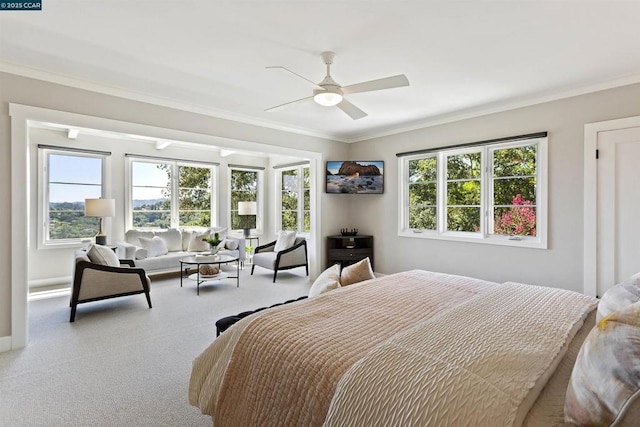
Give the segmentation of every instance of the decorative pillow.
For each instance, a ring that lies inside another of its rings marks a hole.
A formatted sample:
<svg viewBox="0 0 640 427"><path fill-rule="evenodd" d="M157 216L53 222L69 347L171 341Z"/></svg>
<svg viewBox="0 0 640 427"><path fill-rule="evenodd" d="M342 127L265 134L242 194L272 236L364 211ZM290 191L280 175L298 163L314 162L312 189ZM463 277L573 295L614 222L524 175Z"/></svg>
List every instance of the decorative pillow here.
<svg viewBox="0 0 640 427"><path fill-rule="evenodd" d="M348 266L342 269L340 276L340 282L341 286L346 286L363 281L375 278L370 262L368 257L354 264Z"/></svg>
<svg viewBox="0 0 640 427"><path fill-rule="evenodd" d="M135 254L135 259L138 260L146 259L148 256L148 250L144 248L140 247L136 247Z"/></svg>
<svg viewBox="0 0 640 427"><path fill-rule="evenodd" d="M171 228L169 229L155 232L155 236L156 236L164 240L167 247L168 251L182 251L182 237L180 231L176 229Z"/></svg>
<svg viewBox="0 0 640 427"><path fill-rule="evenodd" d="M566 395L565 406L565 421L576 425L617 425L628 412L637 414L640 409L640 355L640 301L604 317L592 330L582 346L573 369Z"/></svg>
<svg viewBox="0 0 640 427"><path fill-rule="evenodd" d="M183 229L181 233L182 235L182 251L187 251L188 249L191 238L194 231L190 230L187 230Z"/></svg>
<svg viewBox="0 0 640 427"><path fill-rule="evenodd" d="M634 303L640 301L640 287L630 282L625 281L612 287L605 292L598 304L596 319L596 324L603 318L612 313L623 309Z"/></svg>
<svg viewBox="0 0 640 427"><path fill-rule="evenodd" d="M203 241L203 238L210 237L210 229L203 232L193 232L188 246L188 252L202 252L210 250L210 246L207 242Z"/></svg>
<svg viewBox="0 0 640 427"><path fill-rule="evenodd" d="M231 250L237 250L239 245L238 241L237 240L225 239L224 241L225 247L226 249Z"/></svg>
<svg viewBox="0 0 640 427"><path fill-rule="evenodd" d="M274 247L274 252L279 252L286 249L290 248L294 245L296 236L296 232L294 231L281 230L278 237Z"/></svg>
<svg viewBox="0 0 640 427"><path fill-rule="evenodd" d="M165 241L159 237L156 236L151 239L149 239L142 237L138 238L141 242L143 247L147 250L147 257L155 257L167 254L168 250Z"/></svg>
<svg viewBox="0 0 640 427"><path fill-rule="evenodd" d="M120 263L114 251L110 248L105 246L97 245L92 244L88 250L87 255L92 263L109 266L116 267L120 267Z"/></svg>
<svg viewBox="0 0 640 427"><path fill-rule="evenodd" d="M140 242L139 238L142 237L150 239L154 237L154 231L144 231L133 229L129 229L125 234L125 241L136 246L142 246L141 242Z"/></svg>
<svg viewBox="0 0 640 427"><path fill-rule="evenodd" d="M227 235L228 231L228 227L211 227L209 231L210 231L210 235L213 236L217 233L219 234L219 239L223 239L228 236Z"/></svg>
<svg viewBox="0 0 640 427"><path fill-rule="evenodd" d="M327 292L334 289L341 287L340 282L340 268L339 264L334 264L320 274L311 287L308 294L309 298L314 297Z"/></svg>

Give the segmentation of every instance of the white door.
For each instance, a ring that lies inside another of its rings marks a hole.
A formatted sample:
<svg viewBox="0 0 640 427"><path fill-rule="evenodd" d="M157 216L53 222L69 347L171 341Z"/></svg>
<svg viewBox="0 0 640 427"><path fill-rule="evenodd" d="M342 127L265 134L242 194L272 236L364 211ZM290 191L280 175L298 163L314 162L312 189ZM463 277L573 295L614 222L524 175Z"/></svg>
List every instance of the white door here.
<svg viewBox="0 0 640 427"><path fill-rule="evenodd" d="M601 296L609 288L635 273L640 272L640 126L600 132L597 137L598 158L597 163L597 232L596 236L597 270L597 295Z"/></svg>

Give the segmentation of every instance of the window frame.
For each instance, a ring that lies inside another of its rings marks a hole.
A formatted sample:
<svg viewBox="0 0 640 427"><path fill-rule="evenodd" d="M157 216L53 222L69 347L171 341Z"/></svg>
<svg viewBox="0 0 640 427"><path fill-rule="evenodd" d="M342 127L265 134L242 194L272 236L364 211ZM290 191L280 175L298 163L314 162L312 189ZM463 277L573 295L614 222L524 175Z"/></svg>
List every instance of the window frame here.
<svg viewBox="0 0 640 427"><path fill-rule="evenodd" d="M187 160L182 160L155 158L131 155L126 157L127 161L126 204L126 208L125 221L127 230L133 229L144 230L158 230L158 228L144 228L134 227L133 220L133 164L136 162L142 163L163 164L171 165L171 175L170 220L169 228L181 229L182 228L197 228L203 226L182 226L179 222L179 168L182 166L202 168L210 169L211 173L210 182L211 193L210 208L210 224L207 228L217 226L217 196L218 192L216 186L218 169L218 165L213 163L191 162Z"/></svg>
<svg viewBox="0 0 640 427"><path fill-rule="evenodd" d="M255 234L260 235L264 234L264 168L260 167L229 165L228 167L227 182L227 192L228 196L227 211L227 221L229 233L244 235L244 229L234 229L232 222L232 212L237 210L232 210L232 177L233 171L238 171L255 172L257 177L256 188L256 201L257 205L256 228L252 228L253 232L251 234Z"/></svg>
<svg viewBox="0 0 640 427"><path fill-rule="evenodd" d="M303 231L305 210L304 207L304 195L305 191L304 182L304 169L307 169L309 174L309 180L311 181L311 170L309 164L303 164L301 165L295 165L277 168L275 176L276 211L276 231L282 230L282 217L283 213L282 204L282 191L283 193L282 180L283 172L287 171L296 170L298 175L297 202L297 220L298 228L296 231L299 236L310 238L311 232L311 227L309 231ZM311 182L308 191L311 199ZM311 209L309 209L309 215L311 215Z"/></svg>
<svg viewBox="0 0 640 427"><path fill-rule="evenodd" d="M547 237L548 221L547 217L548 201L548 138L544 136L507 142L479 144L470 147L444 149L421 153L398 156L399 197L398 202L398 236L403 237L456 241L543 249L547 249ZM498 235L492 233L493 217L493 153L497 150L508 148L516 148L536 144L536 236L520 236ZM481 205L480 218L480 232L447 231L446 226L447 188L446 161L447 157L459 154L466 154L473 152L481 152L480 201ZM408 229L409 215L409 161L429 157L437 157L437 204L436 208L437 222L436 230Z"/></svg>
<svg viewBox="0 0 640 427"><path fill-rule="evenodd" d="M89 150L73 149L66 149L63 147L38 147L38 170L42 171L41 177L38 181L39 185L38 192L38 205L37 249L54 249L66 247L77 248L85 246L88 242L92 240L94 236L65 239L49 239L50 196L49 185L50 185L49 166L49 159L51 155L73 156L96 159L100 159L102 168L101 173L101 198L105 198L109 194L108 181L108 177L110 153L102 153ZM108 221L103 224L103 231L108 235L110 234L110 225Z"/></svg>

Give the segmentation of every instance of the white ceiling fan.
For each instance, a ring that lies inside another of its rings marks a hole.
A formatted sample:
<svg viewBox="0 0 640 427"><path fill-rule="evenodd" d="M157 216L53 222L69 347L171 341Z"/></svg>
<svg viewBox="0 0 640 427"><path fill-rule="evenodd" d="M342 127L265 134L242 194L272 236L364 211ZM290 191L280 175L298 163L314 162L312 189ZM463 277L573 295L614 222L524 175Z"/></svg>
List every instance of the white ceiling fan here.
<svg viewBox="0 0 640 427"><path fill-rule="evenodd" d="M309 84L313 89L313 95L269 108L264 111L270 112L302 102L312 99L319 104L323 106L336 106L348 115L354 120L357 120L367 116L366 113L343 97L349 94L408 86L409 82L407 78L404 74L368 81L346 86L342 86L333 80L330 74L330 67L335 56L334 52L327 51L322 53L321 56L326 66L326 76L320 83L316 83L282 66L270 66L265 68L270 69L278 69L286 71L302 79Z"/></svg>

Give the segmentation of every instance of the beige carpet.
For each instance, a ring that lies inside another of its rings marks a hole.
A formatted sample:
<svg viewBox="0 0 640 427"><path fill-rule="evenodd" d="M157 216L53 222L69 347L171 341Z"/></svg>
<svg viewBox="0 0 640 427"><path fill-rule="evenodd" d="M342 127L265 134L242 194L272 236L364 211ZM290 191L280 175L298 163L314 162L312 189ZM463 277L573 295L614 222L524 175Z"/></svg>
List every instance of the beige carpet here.
<svg viewBox="0 0 640 427"><path fill-rule="evenodd" d="M0 354L0 425L8 426L212 426L211 418L188 405L187 392L192 360L215 338L215 321L221 317L306 295L310 285L303 268L280 273L277 283L273 284L271 272L257 267L254 276L250 276L250 267L241 271L240 288L236 288L235 279L203 284L197 297L194 282L185 280L185 286L180 289L178 276L153 279L151 295L153 308L148 310L144 296L139 295L79 305L75 323L69 323L69 296L29 301L30 341L25 349Z"/></svg>

